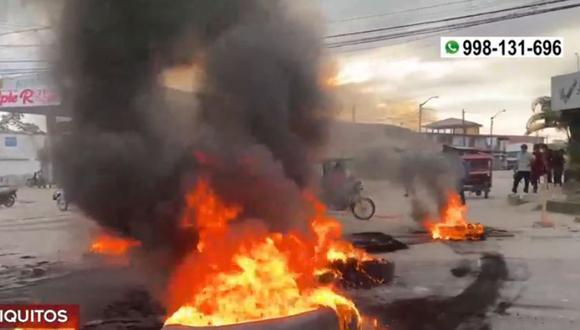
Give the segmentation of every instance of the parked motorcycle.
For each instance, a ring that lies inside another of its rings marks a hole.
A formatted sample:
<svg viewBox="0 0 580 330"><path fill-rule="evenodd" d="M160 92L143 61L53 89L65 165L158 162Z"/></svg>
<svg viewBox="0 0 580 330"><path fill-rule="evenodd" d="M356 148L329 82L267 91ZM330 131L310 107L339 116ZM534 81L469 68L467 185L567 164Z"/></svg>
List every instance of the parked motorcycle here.
<svg viewBox="0 0 580 330"><path fill-rule="evenodd" d="M58 208L61 211L67 211L68 209L69 204L65 196L64 191L60 190L58 191L56 191L53 195L53 200L55 200Z"/></svg>
<svg viewBox="0 0 580 330"><path fill-rule="evenodd" d="M16 191L17 193L17 188L10 188L6 187L4 188L0 188L0 204L1 204L7 207L12 207L15 203L17 196Z"/></svg>

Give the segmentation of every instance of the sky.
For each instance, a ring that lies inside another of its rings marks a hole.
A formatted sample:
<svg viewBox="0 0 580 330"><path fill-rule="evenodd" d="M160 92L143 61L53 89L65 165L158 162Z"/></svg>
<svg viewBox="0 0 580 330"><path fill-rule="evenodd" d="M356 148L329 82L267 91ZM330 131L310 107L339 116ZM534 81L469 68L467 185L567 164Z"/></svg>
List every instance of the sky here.
<svg viewBox="0 0 580 330"><path fill-rule="evenodd" d="M526 121L532 113L531 104L534 98L550 94L550 77L576 71L576 51L580 51L580 8L569 10L494 23L416 39L402 39L328 51L328 56L335 65L338 76L351 83L340 88L342 106L348 113L355 106L357 121L386 122L417 128L414 119L418 104L431 96L440 96L429 103L425 115L427 120L461 117L462 108L466 110L466 120L482 123L484 133L489 130L490 117L503 109L507 109L495 121L494 134L523 134ZM546 0L318 0L325 23L325 36L380 27L387 27L542 2ZM440 36L555 36L564 38L564 57L555 59L441 59L439 53L439 40ZM8 64L1 61L16 58L33 59L42 55L42 48L2 48L2 44L38 44L52 41L54 37L49 30L0 38L0 70L18 67L38 67L44 64L34 63ZM33 3L33 0L0 0L0 33L17 28L50 24L50 19L33 6L25 6L26 12L3 10L2 6L18 8L20 3ZM580 0L570 0L571 4Z"/></svg>
<svg viewBox="0 0 580 330"><path fill-rule="evenodd" d="M418 40L398 40L387 43L368 44L358 48L349 47L330 53L338 62L339 75L353 82L349 87L371 97L393 102L410 102L415 105L434 95L440 97L428 103L438 120L450 117L461 118L462 109L466 110L466 119L481 123L485 132L489 131L490 117L503 109L507 110L495 119L494 134L523 134L527 120L532 113L531 104L536 97L550 95L550 77L576 71L576 57L574 53L580 50L580 8L522 18L438 34ZM485 0L444 1L394 0L373 1L337 0L319 0L327 22L327 35L398 25L482 12L516 6L536 3L543 1ZM564 56L560 58L526 59L441 59L439 53L439 40L440 36L551 36L564 38ZM374 109L368 109L363 120L373 121L387 116L383 113L390 110L382 108L379 113ZM356 19L357 17L374 15L379 17ZM547 135L556 134L547 130ZM409 110L416 111L416 105Z"/></svg>

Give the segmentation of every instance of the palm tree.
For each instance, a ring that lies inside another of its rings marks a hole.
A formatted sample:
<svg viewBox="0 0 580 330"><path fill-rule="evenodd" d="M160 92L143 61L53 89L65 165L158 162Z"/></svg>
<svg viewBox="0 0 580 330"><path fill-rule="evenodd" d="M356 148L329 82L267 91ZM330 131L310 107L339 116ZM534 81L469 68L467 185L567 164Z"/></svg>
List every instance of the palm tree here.
<svg viewBox="0 0 580 330"><path fill-rule="evenodd" d="M529 135L535 132L548 128L554 128L560 131L565 131L568 137L570 137L569 128L569 124L561 118L560 112L553 111L551 108L551 98L548 96L543 96L535 99L532 103L532 112L535 112L529 119L526 125L526 135Z"/></svg>

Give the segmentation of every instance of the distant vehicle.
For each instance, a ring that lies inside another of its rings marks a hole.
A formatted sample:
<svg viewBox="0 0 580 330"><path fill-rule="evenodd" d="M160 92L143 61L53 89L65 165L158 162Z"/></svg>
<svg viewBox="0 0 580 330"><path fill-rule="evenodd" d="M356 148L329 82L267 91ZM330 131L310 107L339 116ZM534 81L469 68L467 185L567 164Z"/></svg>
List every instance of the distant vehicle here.
<svg viewBox="0 0 580 330"><path fill-rule="evenodd" d="M16 191L17 193L17 189L12 187L0 187L0 204L1 204L7 207L12 207L15 203L17 196Z"/></svg>
<svg viewBox="0 0 580 330"><path fill-rule="evenodd" d="M467 154L462 156L462 158L467 164L468 172L463 187L464 191L474 192L478 196L484 195L484 198L488 199L492 184L493 157L488 154L481 154Z"/></svg>
<svg viewBox="0 0 580 330"><path fill-rule="evenodd" d="M332 209L342 211L349 209L356 218L360 220L369 220L374 216L376 209L374 201L370 198L364 195L363 194L363 186L362 181L351 177L352 190L348 192L348 195L345 202L340 205L336 205L336 203L331 202L331 198L332 192L327 191L323 191L322 197L326 204ZM336 158L334 159L328 159L323 162L322 167L323 177L329 174L337 164L341 164L345 169L349 167L348 164L353 160L350 158Z"/></svg>
<svg viewBox="0 0 580 330"><path fill-rule="evenodd" d="M64 211L68 210L69 203L68 202L66 198L63 190L57 190L53 195L53 200L55 200L58 208L60 211Z"/></svg>

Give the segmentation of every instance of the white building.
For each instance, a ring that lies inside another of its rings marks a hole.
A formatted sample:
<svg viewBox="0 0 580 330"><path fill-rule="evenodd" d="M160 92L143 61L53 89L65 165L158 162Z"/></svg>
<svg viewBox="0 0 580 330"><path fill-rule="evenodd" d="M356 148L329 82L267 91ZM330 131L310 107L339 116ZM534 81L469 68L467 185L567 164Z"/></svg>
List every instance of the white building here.
<svg viewBox="0 0 580 330"><path fill-rule="evenodd" d="M46 134L42 133L38 134L29 134L20 132L6 131L0 131L0 177L23 176L30 176L35 172L41 169L42 164L39 158L39 151L45 146Z"/></svg>

